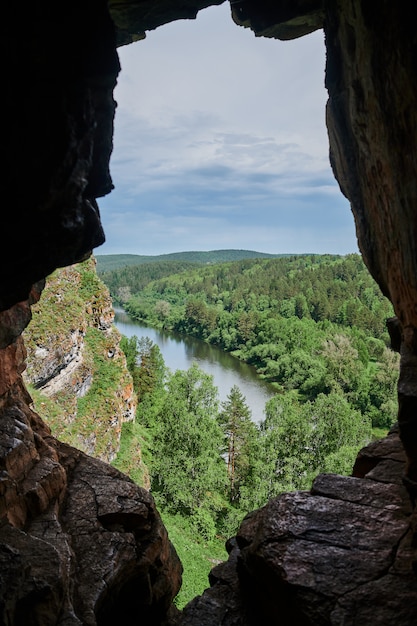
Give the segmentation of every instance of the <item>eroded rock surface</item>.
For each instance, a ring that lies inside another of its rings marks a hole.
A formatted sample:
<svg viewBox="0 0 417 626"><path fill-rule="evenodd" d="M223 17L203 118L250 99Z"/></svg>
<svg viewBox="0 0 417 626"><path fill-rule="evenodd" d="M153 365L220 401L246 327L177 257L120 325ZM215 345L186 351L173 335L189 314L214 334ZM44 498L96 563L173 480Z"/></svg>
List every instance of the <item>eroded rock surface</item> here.
<svg viewBox="0 0 417 626"><path fill-rule="evenodd" d="M119 345L121 336L113 324L114 313L108 288L97 277L95 259L90 259L83 263L57 270L46 282L46 286L38 303L32 307L32 321L23 334L27 353L24 381L42 392L35 404L35 410L47 421L56 437L104 461L113 462L119 448L123 422L134 420L137 403L131 375L128 371L125 356ZM50 405L45 405L45 396L53 400L58 417L49 415ZM85 407L81 411L79 400L87 396ZM100 393L105 388L107 393Z"/></svg>
<svg viewBox="0 0 417 626"><path fill-rule="evenodd" d="M149 493L135 485L130 479L108 465L56 440L46 425L29 407L31 400L24 388L21 377L25 354L21 337L0 352L0 370L8 387L0 397L0 620L2 626L95 624L135 623L139 614L146 624L162 624L173 609L171 603L180 586L181 565ZM17 315L20 320L22 307L17 307ZM13 310L8 313L8 321L13 317Z"/></svg>
<svg viewBox="0 0 417 626"><path fill-rule="evenodd" d="M385 626L389 624L408 626L417 622L417 588L415 570L417 551L412 539L417 518L407 491L402 483L405 456L396 428L386 439L376 442L361 452L355 467L355 476L319 475L313 483L311 491L284 494L272 500L263 508L249 515L243 522L235 539L229 542L230 557L228 562L215 568L211 574L212 587L185 608L181 626L214 626L221 623L227 626L253 626L260 624L343 626L358 624Z"/></svg>

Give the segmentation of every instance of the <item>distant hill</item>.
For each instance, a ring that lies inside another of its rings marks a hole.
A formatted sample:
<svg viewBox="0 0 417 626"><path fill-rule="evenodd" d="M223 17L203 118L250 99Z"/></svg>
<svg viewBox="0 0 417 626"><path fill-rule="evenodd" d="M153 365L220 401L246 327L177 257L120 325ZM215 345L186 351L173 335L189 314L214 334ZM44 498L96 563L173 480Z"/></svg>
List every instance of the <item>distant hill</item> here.
<svg viewBox="0 0 417 626"><path fill-rule="evenodd" d="M128 266L137 265L148 263L173 260L174 261L185 261L203 264L210 264L234 261L253 258L277 258L295 256L288 254L271 254L248 250L241 250L227 249L225 250L203 251L186 251L152 256L152 255L119 254L101 255L95 255L97 262L97 271L99 274Z"/></svg>

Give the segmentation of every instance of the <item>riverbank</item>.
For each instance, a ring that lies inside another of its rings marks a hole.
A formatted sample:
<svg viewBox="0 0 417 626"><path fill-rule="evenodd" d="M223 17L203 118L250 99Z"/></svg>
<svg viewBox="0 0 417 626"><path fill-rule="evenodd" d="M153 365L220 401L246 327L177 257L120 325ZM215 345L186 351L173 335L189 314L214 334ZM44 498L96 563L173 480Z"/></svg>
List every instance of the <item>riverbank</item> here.
<svg viewBox="0 0 417 626"><path fill-rule="evenodd" d="M258 423L264 418L264 410L266 402L276 393L275 386L260 378L255 368L245 363L237 357L203 341L192 337L150 326L143 322L132 319L121 307L114 307L115 315L114 323L120 332L127 337L149 337L160 349L166 365L172 372L178 369L187 370L195 361L204 372L213 376L214 383L218 390L220 402L225 402L232 386L237 385L245 397L252 414L253 420Z"/></svg>

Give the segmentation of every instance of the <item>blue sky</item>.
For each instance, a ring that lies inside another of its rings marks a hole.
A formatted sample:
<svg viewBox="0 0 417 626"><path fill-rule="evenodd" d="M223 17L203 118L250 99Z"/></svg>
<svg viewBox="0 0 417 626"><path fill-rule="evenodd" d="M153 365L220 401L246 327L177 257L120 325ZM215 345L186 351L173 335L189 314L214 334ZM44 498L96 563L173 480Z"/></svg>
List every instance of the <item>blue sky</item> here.
<svg viewBox="0 0 417 626"><path fill-rule="evenodd" d="M196 20L178 21L148 32L146 39L118 49L122 69L115 92L117 104L114 143L110 166L115 189L99 202L107 242L95 250L96 254L127 253L153 255L187 250L246 249L274 253L357 253L354 223L348 202L342 195L330 169L325 116L326 91L324 87L325 48L322 31L297 40L283 42L257 37L249 30L235 25L230 17L229 2L200 12Z"/></svg>

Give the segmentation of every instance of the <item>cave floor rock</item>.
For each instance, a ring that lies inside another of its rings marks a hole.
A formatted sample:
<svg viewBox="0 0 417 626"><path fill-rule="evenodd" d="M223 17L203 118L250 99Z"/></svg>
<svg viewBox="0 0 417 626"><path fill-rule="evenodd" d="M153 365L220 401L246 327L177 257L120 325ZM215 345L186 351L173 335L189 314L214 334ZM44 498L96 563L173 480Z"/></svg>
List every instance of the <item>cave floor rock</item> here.
<svg viewBox="0 0 417 626"><path fill-rule="evenodd" d="M55 439L40 418L16 395L10 407L3 407L0 434L0 626L109 626L116 623L125 625L136 624L139 616L142 623L155 626L165 623L168 615L176 612L172 600L180 588L182 567L150 494L111 466Z"/></svg>

